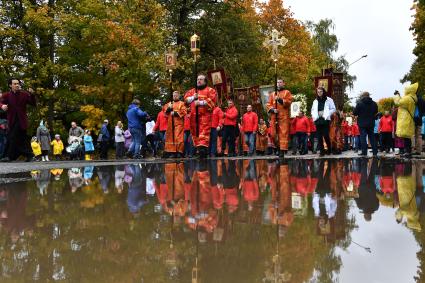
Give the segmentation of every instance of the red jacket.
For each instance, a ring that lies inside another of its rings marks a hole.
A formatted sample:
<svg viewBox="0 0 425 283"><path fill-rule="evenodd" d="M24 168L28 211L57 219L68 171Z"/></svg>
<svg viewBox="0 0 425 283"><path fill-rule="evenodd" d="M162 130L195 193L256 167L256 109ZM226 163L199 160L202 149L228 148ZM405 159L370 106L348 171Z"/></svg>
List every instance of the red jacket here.
<svg viewBox="0 0 425 283"><path fill-rule="evenodd" d="M225 114L224 121L224 125L236 126L237 124L238 111L235 106L231 106L233 107L226 109Z"/></svg>
<svg viewBox="0 0 425 283"><path fill-rule="evenodd" d="M184 130L186 131L190 131L190 113L188 114L186 114L184 120Z"/></svg>
<svg viewBox="0 0 425 283"><path fill-rule="evenodd" d="M159 128L159 131L166 131L168 126L168 116L166 115L164 111L160 111L157 116L157 118L156 123L154 127L154 131L158 131Z"/></svg>
<svg viewBox="0 0 425 283"><path fill-rule="evenodd" d="M258 129L258 117L256 113L251 111L252 112L248 112L243 115L242 122L243 132L256 132Z"/></svg>
<svg viewBox="0 0 425 283"><path fill-rule="evenodd" d="M310 128L310 132L316 132L316 127L312 118L311 117L307 119L309 119Z"/></svg>
<svg viewBox="0 0 425 283"><path fill-rule="evenodd" d="M19 124L22 130L26 130L28 128L27 105L31 105L36 106L36 100L34 95L29 93L21 90L16 93L8 92L3 94L0 100L0 109L4 105L8 105L7 116L8 123L10 130L12 127L10 126L14 125L17 116Z"/></svg>
<svg viewBox="0 0 425 283"><path fill-rule="evenodd" d="M212 119L211 128L216 128L222 123L221 119L222 121L223 115L223 111L219 108L221 107L216 106L213 111L212 115Z"/></svg>
<svg viewBox="0 0 425 283"><path fill-rule="evenodd" d="M307 117L303 116L304 117L295 117L292 122L295 128L295 132L296 132L310 133L310 125L309 121Z"/></svg>
<svg viewBox="0 0 425 283"><path fill-rule="evenodd" d="M384 193L392 193L396 190L395 189L393 178L392 176L382 176L380 180L381 191Z"/></svg>
<svg viewBox="0 0 425 283"><path fill-rule="evenodd" d="M358 126L357 123L353 123L352 126L352 136L358 136L360 135L360 131Z"/></svg>
<svg viewBox="0 0 425 283"><path fill-rule="evenodd" d="M392 132L393 130L394 123L391 116L385 117L387 116L382 116L379 123L378 130L380 132Z"/></svg>
<svg viewBox="0 0 425 283"><path fill-rule="evenodd" d="M259 198L259 187L257 181L258 180L244 180L242 184L242 187L244 199L248 202L254 202L258 200Z"/></svg>
<svg viewBox="0 0 425 283"><path fill-rule="evenodd" d="M352 126L349 125L347 121L344 121L342 124L343 132L344 136L351 136L352 134Z"/></svg>

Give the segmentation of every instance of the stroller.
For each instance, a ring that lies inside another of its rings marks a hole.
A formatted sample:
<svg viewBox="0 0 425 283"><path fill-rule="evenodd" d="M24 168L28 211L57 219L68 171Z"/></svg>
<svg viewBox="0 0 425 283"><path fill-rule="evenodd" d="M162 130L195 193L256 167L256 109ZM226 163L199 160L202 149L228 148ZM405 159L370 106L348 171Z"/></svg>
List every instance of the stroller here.
<svg viewBox="0 0 425 283"><path fill-rule="evenodd" d="M71 160L82 160L84 155L83 148L81 144L82 139L78 137L70 137L68 141L69 145L66 149L66 151L69 155Z"/></svg>

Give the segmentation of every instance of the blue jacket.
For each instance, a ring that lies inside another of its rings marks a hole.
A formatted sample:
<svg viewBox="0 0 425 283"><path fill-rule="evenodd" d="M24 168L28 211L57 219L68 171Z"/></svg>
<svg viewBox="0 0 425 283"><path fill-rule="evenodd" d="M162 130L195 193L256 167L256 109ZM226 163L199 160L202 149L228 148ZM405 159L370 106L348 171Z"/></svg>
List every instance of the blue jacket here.
<svg viewBox="0 0 425 283"><path fill-rule="evenodd" d="M138 129L142 130L143 129L142 124L145 124L145 119L147 118L148 114L140 109L139 107L134 104L130 104L132 105L129 105L128 110L126 115L128 120L128 128L132 129Z"/></svg>
<svg viewBox="0 0 425 283"><path fill-rule="evenodd" d="M378 134L378 131L380 119L376 119L375 121L374 128L374 134Z"/></svg>
<svg viewBox="0 0 425 283"><path fill-rule="evenodd" d="M94 151L94 148L93 141L92 137L88 135L84 135L84 139L83 137L84 142L84 146L86 153L87 151L89 152Z"/></svg>
<svg viewBox="0 0 425 283"><path fill-rule="evenodd" d="M102 135L102 141L109 141L110 139L110 134L107 128L107 125L105 124L103 124L100 132Z"/></svg>

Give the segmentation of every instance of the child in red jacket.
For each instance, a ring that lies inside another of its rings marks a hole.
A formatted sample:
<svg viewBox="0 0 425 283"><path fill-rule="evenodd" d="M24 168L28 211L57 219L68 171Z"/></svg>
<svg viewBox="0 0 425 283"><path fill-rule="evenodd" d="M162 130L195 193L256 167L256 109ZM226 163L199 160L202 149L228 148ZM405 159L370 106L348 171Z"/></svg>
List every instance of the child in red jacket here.
<svg viewBox="0 0 425 283"><path fill-rule="evenodd" d="M310 124L308 118L305 116L303 111L300 111L298 116L293 119L292 123L291 128L293 127L295 131L296 141L296 150L299 150L300 154L303 155L307 153L307 138L310 133Z"/></svg>
<svg viewBox="0 0 425 283"><path fill-rule="evenodd" d="M360 151L360 131L358 126L357 121L356 119L353 119L352 130L353 149L356 153L359 149Z"/></svg>
<svg viewBox="0 0 425 283"><path fill-rule="evenodd" d="M381 134L383 142L383 147L386 153L389 153L390 149L392 146L392 135L394 127L394 123L392 119L392 117L389 113L389 111L385 111L379 122L378 131Z"/></svg>

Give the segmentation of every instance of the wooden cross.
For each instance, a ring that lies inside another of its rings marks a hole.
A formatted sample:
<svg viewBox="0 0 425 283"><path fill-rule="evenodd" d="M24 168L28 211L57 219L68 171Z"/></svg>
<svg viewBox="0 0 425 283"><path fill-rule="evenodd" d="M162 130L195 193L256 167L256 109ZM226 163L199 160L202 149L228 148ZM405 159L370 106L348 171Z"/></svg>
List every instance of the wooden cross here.
<svg viewBox="0 0 425 283"><path fill-rule="evenodd" d="M288 39L283 36L280 39L279 37L280 33L275 29L274 28L271 34L271 39L266 39L262 45L268 48L272 47L272 53L271 57L275 63L278 59L279 52L278 51L278 47L280 46L284 47L288 42Z"/></svg>

